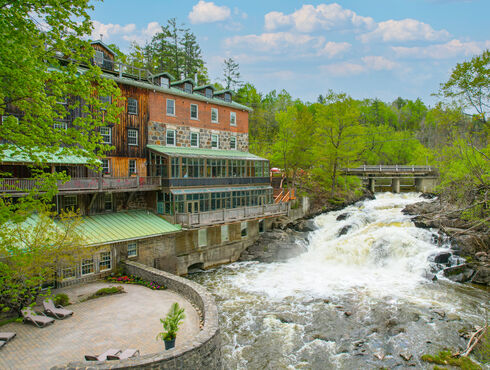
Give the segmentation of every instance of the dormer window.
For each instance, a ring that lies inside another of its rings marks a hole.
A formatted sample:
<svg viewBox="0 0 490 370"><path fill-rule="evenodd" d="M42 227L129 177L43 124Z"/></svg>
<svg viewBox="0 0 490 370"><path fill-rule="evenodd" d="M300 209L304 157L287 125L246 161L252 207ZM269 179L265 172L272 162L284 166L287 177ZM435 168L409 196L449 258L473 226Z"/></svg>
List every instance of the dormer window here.
<svg viewBox="0 0 490 370"><path fill-rule="evenodd" d="M212 89L208 88L206 88L205 91L205 95L206 97L211 99L213 97L213 93Z"/></svg>
<svg viewBox="0 0 490 370"><path fill-rule="evenodd" d="M231 94L229 93L225 93L224 96L224 100L227 102L231 102Z"/></svg>
<svg viewBox="0 0 490 370"><path fill-rule="evenodd" d="M104 61L104 53L102 51L98 50L96 50L95 53L95 57L94 59L96 64L99 64L97 65L102 66Z"/></svg>
<svg viewBox="0 0 490 370"><path fill-rule="evenodd" d="M192 92L192 84L190 83L185 83L184 86L184 91L187 93L191 94Z"/></svg>
<svg viewBox="0 0 490 370"><path fill-rule="evenodd" d="M170 82L168 78L162 77L161 76L160 85L161 87L168 88L170 87Z"/></svg>

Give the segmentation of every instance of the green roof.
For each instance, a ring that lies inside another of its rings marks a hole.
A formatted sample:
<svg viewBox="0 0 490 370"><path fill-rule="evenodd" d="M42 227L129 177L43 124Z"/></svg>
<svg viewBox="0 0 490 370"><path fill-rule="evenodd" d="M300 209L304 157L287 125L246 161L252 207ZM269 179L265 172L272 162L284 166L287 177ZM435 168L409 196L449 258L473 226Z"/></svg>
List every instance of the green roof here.
<svg viewBox="0 0 490 370"><path fill-rule="evenodd" d="M81 156L71 155L62 155L47 153L40 152L35 154L39 159L41 163L56 164L62 164L85 165L89 163L89 159ZM34 163L34 162L27 153L14 151L9 149L4 149L6 150L0 151L0 163Z"/></svg>
<svg viewBox="0 0 490 370"><path fill-rule="evenodd" d="M170 73L166 72L159 72L161 73L154 74L153 77L158 77L165 76L170 78L170 80L174 80L175 78Z"/></svg>
<svg viewBox="0 0 490 370"><path fill-rule="evenodd" d="M195 83L195 81L191 78L186 78L184 79L172 82L171 83L172 86L181 84L187 82L191 83L193 86Z"/></svg>
<svg viewBox="0 0 490 370"><path fill-rule="evenodd" d="M229 89L225 89L225 90L216 91L215 90L214 95L220 95L226 93L230 93L232 96L234 93L233 91Z"/></svg>
<svg viewBox="0 0 490 370"><path fill-rule="evenodd" d="M208 88L212 89L214 92L215 88L213 85L208 84L208 85L199 86L194 88L194 91L198 91Z"/></svg>
<svg viewBox="0 0 490 370"><path fill-rule="evenodd" d="M175 147L156 145L150 144L152 145L147 145L147 148L156 152L160 154L176 157L189 157L208 158L227 159L256 160L260 160L265 161L266 159L260 157L255 155L248 152L243 152L235 150L223 150L209 149L199 148L179 147Z"/></svg>
<svg viewBox="0 0 490 370"><path fill-rule="evenodd" d="M157 236L170 233L179 232L181 229L180 225L174 225L168 222L159 216L147 211L136 210L130 211L87 216L82 217L83 221L79 228L88 245L93 245L104 244Z"/></svg>

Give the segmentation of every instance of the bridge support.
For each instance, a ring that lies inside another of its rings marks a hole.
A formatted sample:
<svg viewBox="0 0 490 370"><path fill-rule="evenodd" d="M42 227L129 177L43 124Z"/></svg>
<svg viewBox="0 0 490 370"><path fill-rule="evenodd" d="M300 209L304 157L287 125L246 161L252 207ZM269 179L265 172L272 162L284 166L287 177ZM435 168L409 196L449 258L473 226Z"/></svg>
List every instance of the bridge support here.
<svg viewBox="0 0 490 370"><path fill-rule="evenodd" d="M417 192L432 192L436 186L437 184L437 179L435 178L416 178L415 181L415 188Z"/></svg>
<svg viewBox="0 0 490 370"><path fill-rule="evenodd" d="M369 189L374 195L375 191L375 178L369 178L368 183Z"/></svg>
<svg viewBox="0 0 490 370"><path fill-rule="evenodd" d="M392 192L395 193L400 193L400 179L398 178L393 178L392 181Z"/></svg>

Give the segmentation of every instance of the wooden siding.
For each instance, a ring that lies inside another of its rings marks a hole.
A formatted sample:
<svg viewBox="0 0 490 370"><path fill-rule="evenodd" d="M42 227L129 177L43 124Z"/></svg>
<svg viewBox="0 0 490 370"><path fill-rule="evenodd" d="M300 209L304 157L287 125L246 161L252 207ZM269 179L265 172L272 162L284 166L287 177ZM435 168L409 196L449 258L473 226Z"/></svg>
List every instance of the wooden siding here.
<svg viewBox="0 0 490 370"><path fill-rule="evenodd" d="M148 104L148 90L126 85L118 84L124 98L124 102L120 103L124 105L124 111L119 115L120 123L112 127L112 145L115 146L115 150L109 151L107 157L145 158L146 158L147 132L147 124L149 119ZM127 98L135 98L138 102L138 111L136 115L128 113L127 104ZM128 145L128 129L136 129L138 132L138 145Z"/></svg>
<svg viewBox="0 0 490 370"><path fill-rule="evenodd" d="M135 176L147 176L146 158L128 157L107 157L110 161L110 177L129 177L129 160L136 160L136 172Z"/></svg>

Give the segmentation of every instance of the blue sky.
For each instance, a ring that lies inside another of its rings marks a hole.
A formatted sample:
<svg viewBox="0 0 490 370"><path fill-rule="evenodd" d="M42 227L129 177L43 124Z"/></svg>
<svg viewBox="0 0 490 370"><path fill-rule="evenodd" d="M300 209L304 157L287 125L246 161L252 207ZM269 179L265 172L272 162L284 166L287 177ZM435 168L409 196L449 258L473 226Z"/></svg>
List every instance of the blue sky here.
<svg viewBox="0 0 490 370"><path fill-rule="evenodd" d="M330 89L339 92L345 92L356 98L378 98L391 102L399 96L411 99L421 98L428 104L433 105L436 99L431 96L448 77L452 67L490 47L490 0L339 0L335 2L313 1L303 2L284 0L217 0L213 1L199 0L107 0L94 3L95 9L91 14L94 25L93 38L103 34L103 42L116 44L126 51L133 40L143 45L170 18L174 17L191 28L198 38L211 80L216 81L221 77L224 58L231 57L238 61L243 80L252 83L262 92L285 89L294 97L313 102L319 94L324 94Z"/></svg>

